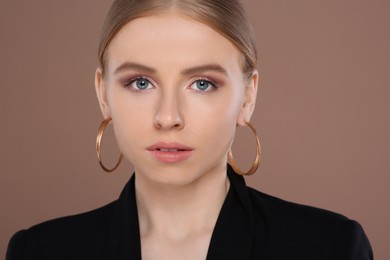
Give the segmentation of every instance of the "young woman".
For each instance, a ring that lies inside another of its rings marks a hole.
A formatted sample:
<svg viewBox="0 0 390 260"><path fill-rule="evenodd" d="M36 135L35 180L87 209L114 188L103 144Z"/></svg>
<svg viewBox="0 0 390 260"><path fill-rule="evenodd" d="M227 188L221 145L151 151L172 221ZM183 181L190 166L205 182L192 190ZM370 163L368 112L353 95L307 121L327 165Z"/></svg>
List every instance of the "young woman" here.
<svg viewBox="0 0 390 260"><path fill-rule="evenodd" d="M260 147L256 136L257 156L252 168L246 173L237 168L230 150L237 126L249 126L257 134L250 121L255 106L258 78L256 67L256 50L252 32L240 3L235 0L115 0L105 22L99 48L100 67L96 70L95 86L104 119L99 129L97 141L98 160L105 171L113 171L124 157L133 164L135 172L118 199L110 204L90 212L49 221L19 232L11 239L6 260L27 259L116 259L301 259L355 259L373 259L370 245L359 223L335 213L284 201L247 187L241 175L254 173L259 163ZM100 142L105 129L110 122L114 128L118 145L122 153L117 165L112 169L104 165L100 156Z"/></svg>

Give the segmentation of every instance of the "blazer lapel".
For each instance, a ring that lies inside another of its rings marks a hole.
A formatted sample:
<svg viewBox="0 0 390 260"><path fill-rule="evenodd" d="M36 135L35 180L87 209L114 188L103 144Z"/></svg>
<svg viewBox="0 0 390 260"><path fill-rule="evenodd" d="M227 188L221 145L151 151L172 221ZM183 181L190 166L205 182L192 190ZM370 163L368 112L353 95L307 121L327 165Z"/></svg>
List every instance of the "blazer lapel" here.
<svg viewBox="0 0 390 260"><path fill-rule="evenodd" d="M243 177L238 175L228 165L227 174L231 184L228 193L218 217L212 236L207 255L207 260L223 259L242 260L251 259L251 254L253 245L253 217L251 203L247 192L247 188ZM104 255L103 259L128 260L141 260L141 249L139 225L135 193L135 174L131 178L122 192L119 198L115 203L111 219L109 221L107 229L107 239L105 243Z"/></svg>
<svg viewBox="0 0 390 260"><path fill-rule="evenodd" d="M103 259L128 260L141 260L141 252L140 237L138 217L135 195L135 176L134 173L130 180L125 187L119 198L115 203L113 213L108 225L108 233L107 240L105 244L105 254Z"/></svg>
<svg viewBox="0 0 390 260"><path fill-rule="evenodd" d="M207 260L222 259L226 260L230 259L235 260L239 259L242 260L251 259L251 255L253 239L253 218L252 209L245 182L242 176L238 176L229 165L227 172L231 185L221 210L215 226L208 251Z"/></svg>

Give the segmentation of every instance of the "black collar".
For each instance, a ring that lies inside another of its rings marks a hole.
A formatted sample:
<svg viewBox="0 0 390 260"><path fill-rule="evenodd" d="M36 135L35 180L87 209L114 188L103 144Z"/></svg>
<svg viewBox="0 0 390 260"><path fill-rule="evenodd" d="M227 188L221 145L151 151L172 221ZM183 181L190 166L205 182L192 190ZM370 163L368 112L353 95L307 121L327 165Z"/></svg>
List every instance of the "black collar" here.
<svg viewBox="0 0 390 260"><path fill-rule="evenodd" d="M243 177L238 175L228 165L227 172L231 185L217 220L212 236L207 255L207 260L222 259L250 259L253 240L253 221L252 206L247 192L247 188ZM140 235L137 208L135 196L135 176L134 174L126 185L119 198L115 203L113 213L108 225L106 247L104 251L104 259L127 260L141 260L141 252Z"/></svg>

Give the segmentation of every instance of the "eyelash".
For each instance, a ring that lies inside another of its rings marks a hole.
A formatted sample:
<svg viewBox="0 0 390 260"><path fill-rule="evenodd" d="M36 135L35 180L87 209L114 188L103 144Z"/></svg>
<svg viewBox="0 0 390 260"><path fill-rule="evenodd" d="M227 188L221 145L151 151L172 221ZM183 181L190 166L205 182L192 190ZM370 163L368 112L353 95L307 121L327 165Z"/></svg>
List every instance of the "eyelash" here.
<svg viewBox="0 0 390 260"><path fill-rule="evenodd" d="M215 91L219 88L218 84L215 81L205 78L202 77L195 80L189 85L189 88L193 91L197 93L204 94ZM131 79L125 82L128 82L124 84L124 87L132 89L130 90L139 93L141 93L149 90L149 88L145 89L138 89L134 87L130 86L134 83L139 80L144 80L154 87L154 85L151 80L144 76L138 76L136 77ZM199 81L202 81L210 85L211 90L206 90L194 89L190 88Z"/></svg>
<svg viewBox="0 0 390 260"><path fill-rule="evenodd" d="M136 77L131 79L127 81L128 82L124 84L124 87L131 89L131 91L138 92L136 93L141 93L149 90L149 88L145 89L138 89L134 87L130 86L134 83L139 80L143 80L148 82L148 83L154 87L154 85L151 80L144 76L138 76Z"/></svg>
<svg viewBox="0 0 390 260"><path fill-rule="evenodd" d="M218 89L218 84L216 83L212 80L205 78L198 78L190 84L190 87L200 81L202 81L210 85L211 90L204 90L194 89L190 89L197 93L204 94L215 91Z"/></svg>

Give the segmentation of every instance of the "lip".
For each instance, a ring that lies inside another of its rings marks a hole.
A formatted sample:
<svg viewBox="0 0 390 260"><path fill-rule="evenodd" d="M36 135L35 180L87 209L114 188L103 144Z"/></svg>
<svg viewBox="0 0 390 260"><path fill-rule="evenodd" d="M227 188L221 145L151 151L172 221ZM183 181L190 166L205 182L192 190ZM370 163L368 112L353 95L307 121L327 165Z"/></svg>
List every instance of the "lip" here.
<svg viewBox="0 0 390 260"><path fill-rule="evenodd" d="M161 162L168 163L175 163L187 160L192 154L194 150L193 148L177 143L173 142L167 143L169 142L158 142L146 148L147 151L156 159Z"/></svg>

